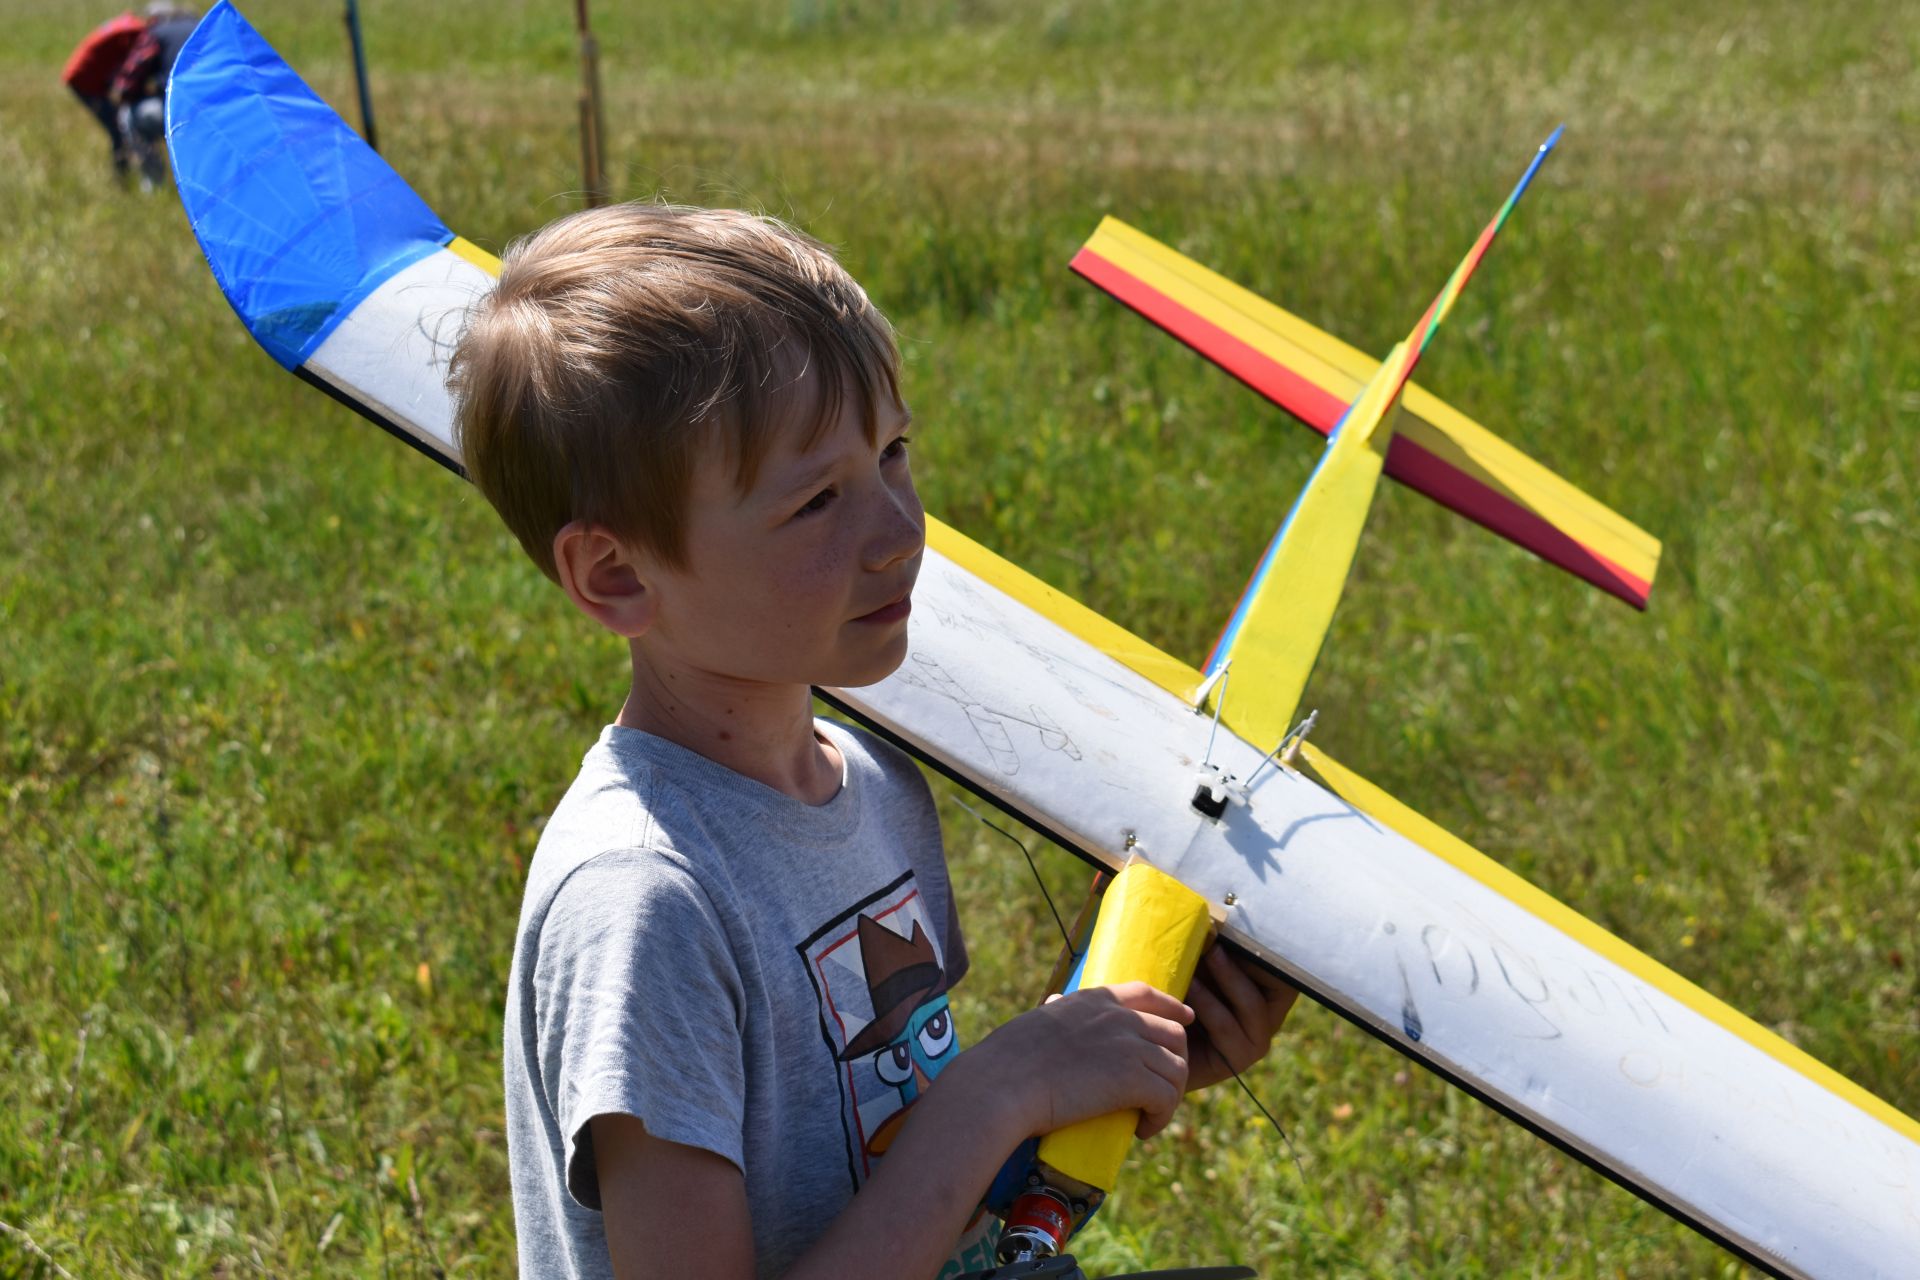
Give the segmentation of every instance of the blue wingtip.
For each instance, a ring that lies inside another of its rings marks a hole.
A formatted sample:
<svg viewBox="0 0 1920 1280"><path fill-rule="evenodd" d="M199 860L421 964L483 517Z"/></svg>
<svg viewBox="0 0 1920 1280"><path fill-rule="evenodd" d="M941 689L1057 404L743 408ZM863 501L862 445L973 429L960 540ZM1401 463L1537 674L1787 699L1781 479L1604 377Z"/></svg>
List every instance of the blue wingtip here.
<svg viewBox="0 0 1920 1280"><path fill-rule="evenodd" d="M196 27L175 64L167 94L167 138L176 181L185 211L223 293L261 346L287 369L298 368L355 305L394 272L451 239L452 232L383 160L309 88L228 0L219 0Z"/></svg>

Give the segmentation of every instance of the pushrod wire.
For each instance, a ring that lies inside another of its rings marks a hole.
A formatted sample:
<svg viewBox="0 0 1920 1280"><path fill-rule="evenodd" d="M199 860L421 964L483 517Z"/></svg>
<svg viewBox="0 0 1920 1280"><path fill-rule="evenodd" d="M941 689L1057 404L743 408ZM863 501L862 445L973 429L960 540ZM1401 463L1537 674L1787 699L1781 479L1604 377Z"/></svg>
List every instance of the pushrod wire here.
<svg viewBox="0 0 1920 1280"><path fill-rule="evenodd" d="M1216 706L1206 750L1203 756L1203 767L1211 766L1211 756L1224 707L1224 699L1231 672L1231 657L1222 666L1219 681L1214 691Z"/></svg>

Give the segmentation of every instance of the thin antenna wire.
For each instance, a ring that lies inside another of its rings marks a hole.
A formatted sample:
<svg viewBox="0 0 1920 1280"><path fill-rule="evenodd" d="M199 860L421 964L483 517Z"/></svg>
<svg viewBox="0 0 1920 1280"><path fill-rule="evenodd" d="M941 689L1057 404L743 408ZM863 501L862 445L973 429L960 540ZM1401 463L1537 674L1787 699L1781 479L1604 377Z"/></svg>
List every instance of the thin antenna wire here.
<svg viewBox="0 0 1920 1280"><path fill-rule="evenodd" d="M1073 945L1069 932L1063 920L1027 846L1015 836L991 821L964 801L955 797L955 803L972 815L984 825L1015 844L1023 853L1035 880L1041 891L1068 950L1072 951Z"/></svg>
<svg viewBox="0 0 1920 1280"><path fill-rule="evenodd" d="M1307 1180L1307 1174L1300 1156L1289 1136L1279 1122L1254 1093L1237 1071L1229 1067L1234 1079L1248 1098L1278 1133L1285 1144L1289 1154L1304 1184Z"/></svg>

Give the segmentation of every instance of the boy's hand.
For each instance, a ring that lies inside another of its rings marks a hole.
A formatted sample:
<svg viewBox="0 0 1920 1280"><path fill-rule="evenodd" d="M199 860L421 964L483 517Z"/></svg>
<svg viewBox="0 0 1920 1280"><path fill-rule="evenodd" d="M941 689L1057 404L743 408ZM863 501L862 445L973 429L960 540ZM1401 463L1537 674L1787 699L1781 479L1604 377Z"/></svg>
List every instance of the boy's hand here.
<svg viewBox="0 0 1920 1280"><path fill-rule="evenodd" d="M1257 965L1240 961L1217 941L1202 959L1187 997L1198 1023L1190 1032L1188 1092L1207 1087L1251 1066L1265 1056L1298 996L1296 988Z"/></svg>
<svg viewBox="0 0 1920 1280"><path fill-rule="evenodd" d="M1016 1140L1051 1132L1083 1119L1134 1108L1142 1112L1136 1133L1149 1138L1169 1123L1188 1082L1186 1026L1194 1020L1194 1011L1172 997L1145 984L1133 982L1057 996L1001 1026L953 1065L957 1068L969 1060L975 1086L992 1094L993 1109L1010 1108L1020 1130Z"/></svg>

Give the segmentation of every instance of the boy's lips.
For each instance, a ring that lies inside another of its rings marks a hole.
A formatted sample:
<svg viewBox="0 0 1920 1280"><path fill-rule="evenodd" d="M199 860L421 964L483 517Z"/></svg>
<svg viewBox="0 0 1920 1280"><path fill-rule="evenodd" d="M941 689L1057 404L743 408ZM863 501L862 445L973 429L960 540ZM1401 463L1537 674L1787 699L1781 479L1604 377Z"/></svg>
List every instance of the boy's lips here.
<svg viewBox="0 0 1920 1280"><path fill-rule="evenodd" d="M871 623L880 624L897 622L908 617L911 611L911 588L894 600L866 614L861 615L851 620L857 623Z"/></svg>

